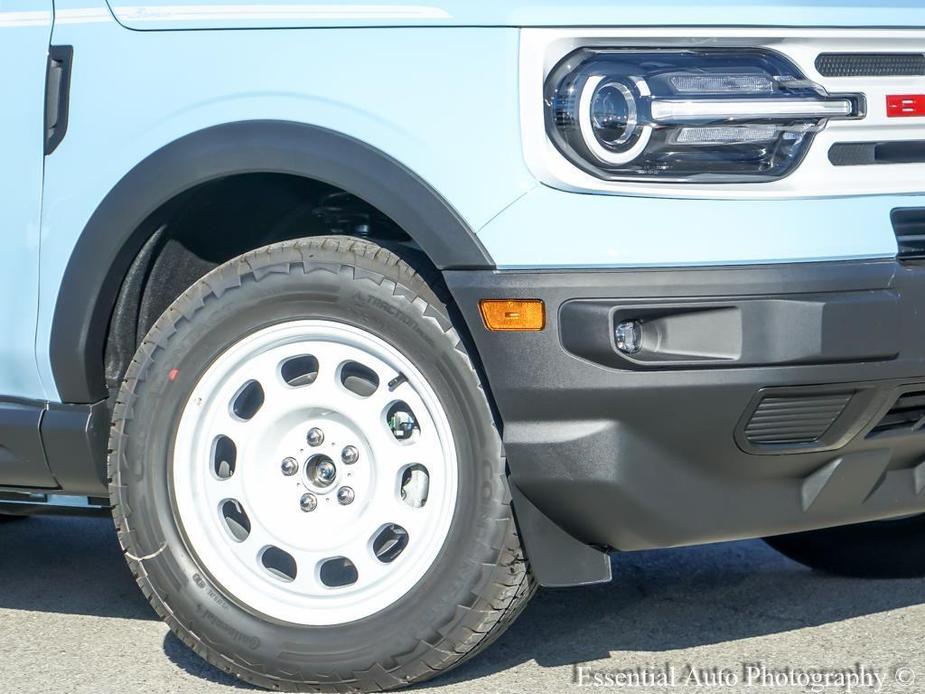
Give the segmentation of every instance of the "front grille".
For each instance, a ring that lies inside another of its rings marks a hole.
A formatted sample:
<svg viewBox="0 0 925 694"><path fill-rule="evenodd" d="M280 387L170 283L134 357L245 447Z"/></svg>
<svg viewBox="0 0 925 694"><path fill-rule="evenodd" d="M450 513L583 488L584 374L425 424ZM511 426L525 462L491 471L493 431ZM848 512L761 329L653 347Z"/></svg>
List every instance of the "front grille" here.
<svg viewBox="0 0 925 694"><path fill-rule="evenodd" d="M925 163L925 141L917 140L893 141L847 142L834 144L829 148L828 157L833 166L857 166Z"/></svg>
<svg viewBox="0 0 925 694"><path fill-rule="evenodd" d="M898 258L905 261L920 260L925 260L925 208L901 208L892 210L891 219L898 246Z"/></svg>
<svg viewBox="0 0 925 694"><path fill-rule="evenodd" d="M762 399L745 428L745 436L749 443L760 446L809 445L817 442L825 435L845 410L852 398L853 393L828 393L809 396L770 396Z"/></svg>
<svg viewBox="0 0 925 694"><path fill-rule="evenodd" d="M818 72L825 77L874 77L897 76L916 76L925 75L925 54L915 53L823 53L816 58L815 65Z"/></svg>
<svg viewBox="0 0 925 694"><path fill-rule="evenodd" d="M911 433L920 429L925 425L925 391L911 391L901 395L893 406L883 418L868 434L868 438L889 432L900 432Z"/></svg>

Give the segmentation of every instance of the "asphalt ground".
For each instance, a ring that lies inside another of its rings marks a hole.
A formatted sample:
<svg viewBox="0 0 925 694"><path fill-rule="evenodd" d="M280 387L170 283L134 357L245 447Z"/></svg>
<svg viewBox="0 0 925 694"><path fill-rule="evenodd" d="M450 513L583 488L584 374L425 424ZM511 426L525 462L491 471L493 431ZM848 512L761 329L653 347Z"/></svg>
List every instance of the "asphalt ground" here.
<svg viewBox="0 0 925 694"><path fill-rule="evenodd" d="M613 583L589 588L541 591L513 627L486 652L452 673L416 689L420 692L472 694L476 692L556 693L589 690L648 692L925 692L925 580L865 581L836 578L813 573L777 555L759 541L615 556ZM0 525L0 693L77 692L95 694L226 692L248 688L204 662L170 634L141 596L123 562L110 519L43 517Z"/></svg>

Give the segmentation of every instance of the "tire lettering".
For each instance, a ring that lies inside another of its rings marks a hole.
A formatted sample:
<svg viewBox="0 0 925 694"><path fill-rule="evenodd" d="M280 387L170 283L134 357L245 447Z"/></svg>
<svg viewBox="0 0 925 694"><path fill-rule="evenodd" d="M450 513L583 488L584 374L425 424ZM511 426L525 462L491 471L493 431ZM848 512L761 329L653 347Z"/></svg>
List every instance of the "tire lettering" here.
<svg viewBox="0 0 925 694"><path fill-rule="evenodd" d="M225 622L201 604L196 604L196 611L199 617L214 627L222 631L231 638L234 643L242 645L251 650L255 650L259 647L261 643L260 639L255 636L246 635Z"/></svg>
<svg viewBox="0 0 925 694"><path fill-rule="evenodd" d="M434 345L433 341L426 333L422 331L418 320L414 317L407 314L397 307L378 297L371 295L357 294L355 297L358 304L363 305L367 305L383 312L410 328L429 345Z"/></svg>

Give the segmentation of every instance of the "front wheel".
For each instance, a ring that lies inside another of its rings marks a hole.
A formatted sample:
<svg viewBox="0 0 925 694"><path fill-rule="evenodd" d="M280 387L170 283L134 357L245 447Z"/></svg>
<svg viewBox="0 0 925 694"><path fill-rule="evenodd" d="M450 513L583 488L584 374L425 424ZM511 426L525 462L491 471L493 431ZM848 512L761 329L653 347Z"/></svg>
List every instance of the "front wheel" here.
<svg viewBox="0 0 925 694"><path fill-rule="evenodd" d="M157 322L140 347L124 381L114 415L110 460L114 513L128 561L145 593L178 636L213 664L267 688L376 691L411 684L447 670L489 643L521 609L534 589L511 514L501 447L480 382L443 306L425 282L394 254L363 240L320 238L279 244L255 251L217 268L182 295Z"/></svg>
<svg viewBox="0 0 925 694"><path fill-rule="evenodd" d="M812 569L843 576L869 578L912 578L925 577L925 514L912 517L838 527L768 538L766 542L784 555Z"/></svg>

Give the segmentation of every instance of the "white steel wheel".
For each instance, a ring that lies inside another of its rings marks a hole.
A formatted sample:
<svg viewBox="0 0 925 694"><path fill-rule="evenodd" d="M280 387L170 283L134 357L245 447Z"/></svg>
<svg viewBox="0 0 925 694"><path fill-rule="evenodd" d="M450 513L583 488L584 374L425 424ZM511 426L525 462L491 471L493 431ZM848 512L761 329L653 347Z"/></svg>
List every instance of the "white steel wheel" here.
<svg viewBox="0 0 925 694"><path fill-rule="evenodd" d="M445 304L418 273L394 253L368 240L324 237L276 243L228 261L197 281L160 316L134 354L117 397L110 434L109 472L114 521L130 568L143 593L179 639L217 668L274 691L374 692L399 688L444 673L494 641L525 606L535 588L513 517L503 448L479 374Z"/></svg>
<svg viewBox="0 0 925 694"><path fill-rule="evenodd" d="M433 388L408 358L371 332L346 324L322 320L296 320L265 328L240 340L219 356L199 378L180 415L169 478L178 522L192 552L221 590L244 606L282 622L319 626L340 624L369 617L396 602L419 582L440 554L455 512L458 470L453 436L446 414Z"/></svg>

